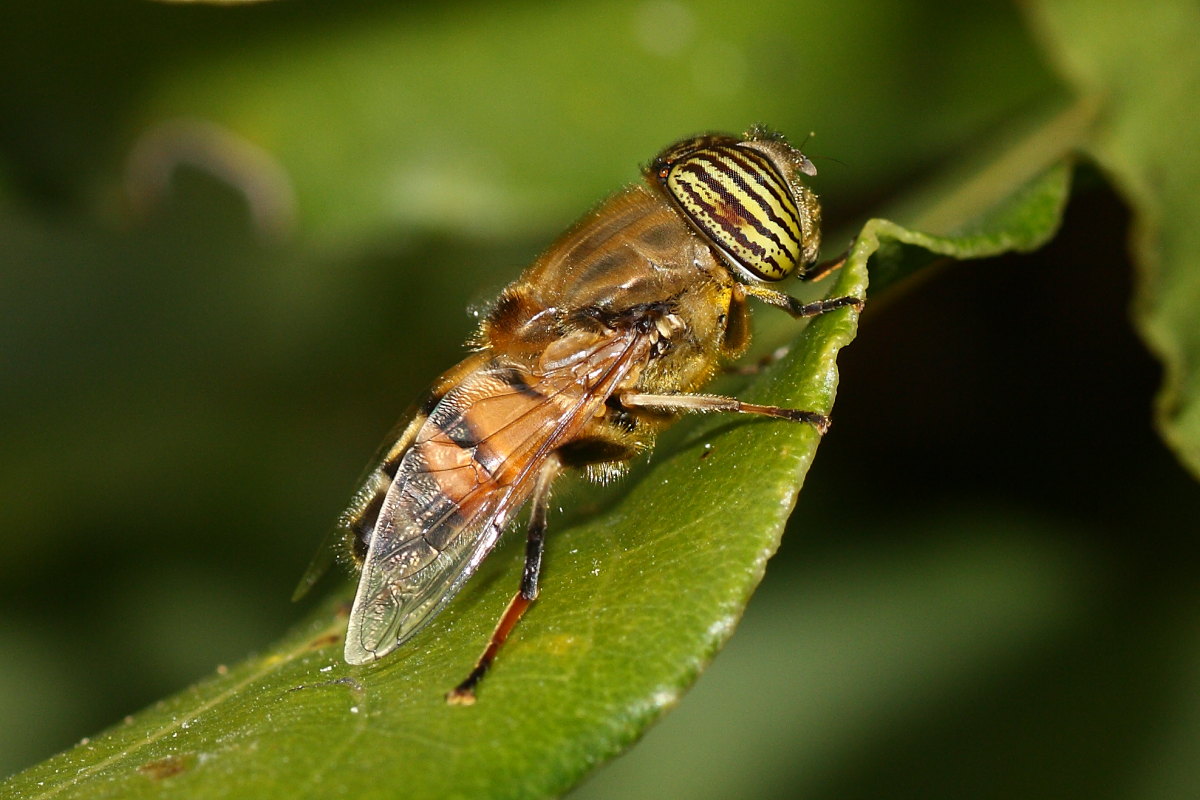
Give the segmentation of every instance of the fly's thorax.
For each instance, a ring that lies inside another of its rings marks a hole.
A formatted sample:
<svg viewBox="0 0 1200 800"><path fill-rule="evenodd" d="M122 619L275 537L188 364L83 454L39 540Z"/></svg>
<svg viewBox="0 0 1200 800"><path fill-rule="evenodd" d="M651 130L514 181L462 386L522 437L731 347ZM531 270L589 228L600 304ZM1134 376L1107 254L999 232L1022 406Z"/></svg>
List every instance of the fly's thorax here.
<svg viewBox="0 0 1200 800"><path fill-rule="evenodd" d="M658 192L645 185L633 185L610 198L577 223L501 294L482 324L475 344L554 369L570 361L572 354L587 350L596 335L633 324L642 313L650 317L663 315L656 307L678 306L687 328L677 334L718 345L723 337L722 317L729 300L718 288L734 284L728 270L674 208Z"/></svg>
<svg viewBox="0 0 1200 800"><path fill-rule="evenodd" d="M820 242L820 207L816 196L805 184L800 176L816 174L812 163L781 136L756 129L743 137L715 134L686 139L664 150L646 169L646 178L742 280L774 282L796 274L802 278L818 257Z"/></svg>
<svg viewBox="0 0 1200 800"><path fill-rule="evenodd" d="M578 310L591 307L614 310L625 309L672 297L709 271L725 269L714 256L710 248L696 237L691 227L660 193L643 184L635 184L612 196L590 212L535 261L514 285L524 291L535 306L554 307L565 317Z"/></svg>

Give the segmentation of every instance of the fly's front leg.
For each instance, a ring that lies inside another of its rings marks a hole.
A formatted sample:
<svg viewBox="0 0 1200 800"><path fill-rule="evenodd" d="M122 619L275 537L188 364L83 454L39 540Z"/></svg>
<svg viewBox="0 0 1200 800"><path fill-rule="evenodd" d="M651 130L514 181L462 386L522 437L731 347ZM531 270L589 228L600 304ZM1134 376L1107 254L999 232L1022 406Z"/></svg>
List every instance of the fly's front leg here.
<svg viewBox="0 0 1200 800"><path fill-rule="evenodd" d="M803 318L815 316L834 310L847 307L862 309L863 299L852 296L845 296L804 303L784 293L756 284L743 284L740 289L747 295L783 310L795 318Z"/></svg>
<svg viewBox="0 0 1200 800"><path fill-rule="evenodd" d="M849 248L836 258L813 265L799 278L806 282L815 282L823 279L833 272L841 268L847 262L850 252Z"/></svg>
<svg viewBox="0 0 1200 800"><path fill-rule="evenodd" d="M490 668L501 648L520 619L539 593L539 581L543 554L551 485L561 469L561 464L557 456L552 455L538 473L532 496L531 514L527 534L525 562L519 590L510 601L499 621L486 648L468 677L446 695L446 701L453 705L473 705L476 699L475 689Z"/></svg>
<svg viewBox="0 0 1200 800"><path fill-rule="evenodd" d="M731 397L702 394L659 394L625 393L618 396L620 403L628 408L643 408L673 412L692 412L696 413L719 412L749 413L809 423L823 436L831 425L828 416L812 411L749 403Z"/></svg>
<svg viewBox="0 0 1200 800"><path fill-rule="evenodd" d="M849 296L830 298L809 303L803 303L787 294L760 285L747 284L740 286L743 293L785 311L795 318L805 318L819 315L836 309L850 307L860 310L864 303L859 297ZM735 374L748 375L756 374L769 365L783 358L791 347L785 344L753 364L729 368L725 371ZM844 254L840 259L835 260L833 269L842 265L846 258ZM817 274L817 279L821 278L827 271ZM805 281L810 278L806 274Z"/></svg>

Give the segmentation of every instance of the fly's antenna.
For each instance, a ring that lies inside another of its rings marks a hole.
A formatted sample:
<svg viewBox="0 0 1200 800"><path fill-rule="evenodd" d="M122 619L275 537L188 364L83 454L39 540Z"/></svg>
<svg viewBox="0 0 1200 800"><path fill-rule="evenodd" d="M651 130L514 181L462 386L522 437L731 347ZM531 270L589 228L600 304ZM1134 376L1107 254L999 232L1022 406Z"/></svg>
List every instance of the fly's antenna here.
<svg viewBox="0 0 1200 800"><path fill-rule="evenodd" d="M827 161L832 162L844 167L848 167L847 163L836 158L828 156L818 155L811 155L806 152L805 149L809 141L813 139L816 135L815 131L810 131L797 148L805 157L811 161Z"/></svg>

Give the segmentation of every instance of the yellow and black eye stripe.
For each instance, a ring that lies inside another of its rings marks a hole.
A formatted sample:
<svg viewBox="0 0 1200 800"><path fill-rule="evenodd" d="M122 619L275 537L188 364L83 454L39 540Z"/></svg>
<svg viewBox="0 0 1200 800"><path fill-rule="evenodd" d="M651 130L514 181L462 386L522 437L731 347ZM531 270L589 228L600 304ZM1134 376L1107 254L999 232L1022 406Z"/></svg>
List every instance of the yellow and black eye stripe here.
<svg viewBox="0 0 1200 800"><path fill-rule="evenodd" d="M657 176L668 194L696 227L750 276L767 281L778 281L794 273L800 265L803 233L799 212L786 180L766 157L756 152L724 143L707 143L662 166Z"/></svg>

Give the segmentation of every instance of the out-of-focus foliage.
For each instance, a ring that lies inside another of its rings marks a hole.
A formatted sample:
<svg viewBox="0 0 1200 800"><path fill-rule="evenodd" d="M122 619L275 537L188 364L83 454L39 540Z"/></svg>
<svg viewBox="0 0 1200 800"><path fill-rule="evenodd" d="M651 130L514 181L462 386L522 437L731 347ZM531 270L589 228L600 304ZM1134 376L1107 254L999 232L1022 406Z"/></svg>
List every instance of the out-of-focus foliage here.
<svg viewBox="0 0 1200 800"><path fill-rule="evenodd" d="M1135 315L1139 331L1165 365L1164 386L1158 398L1159 423L1167 439L1196 476L1200 476L1200 326L1196 312L1200 305L1200 269L1196 268L1200 244L1200 194L1196 183L1200 169L1194 146L1200 127L1200 112L1194 100L1200 95L1200 51L1194 46L1194 35L1200 28L1200 7L1190 2L1161 3L1148 10L1132 0L1096 7L1085 0L1034 5L1033 20L1060 72L1070 81L1082 104L1094 108L1097 121L1083 145L1112 178L1134 213L1132 244L1138 279Z"/></svg>
<svg viewBox="0 0 1200 800"><path fill-rule="evenodd" d="M767 121L798 139L814 128L819 179L835 253L863 217L881 214L938 234L937 199L973 200L942 187L1018 185L987 176L1026 142L1030 171L1078 143L1099 160L1138 220L1143 326L1170 364L1163 413L1173 444L1188 457L1196 328L1187 327L1198 278L1185 223L1195 219L1194 90L1194 12L1181 3L1091 14L1061 2L1023 22L1002 3L693 4L660 0L639 3L438 5L268 3L230 9L142 4L17 9L3 27L0 133L0 424L1 717L6 771L16 770L274 639L298 613L285 604L291 585L378 436L421 386L452 361L471 321L457 310L486 299L581 209L632 176L632 164L683 133ZM858 341L843 356L836 423L746 624L679 710L579 792L586 796L997 796L1170 797L1200 788L1191 746L1200 728L1194 485L1154 438L1148 419L1157 370L1127 331L1126 213L1093 171L1083 173L1061 237L1041 254L925 276L874 297ZM166 790L195 764L165 760L138 775ZM579 489L563 499L577 520L603 495ZM1071 83L1058 86L1028 30ZM517 550L507 548L495 570L511 576ZM402 760L404 739L379 745ZM962 165L926 192L927 179Z"/></svg>

